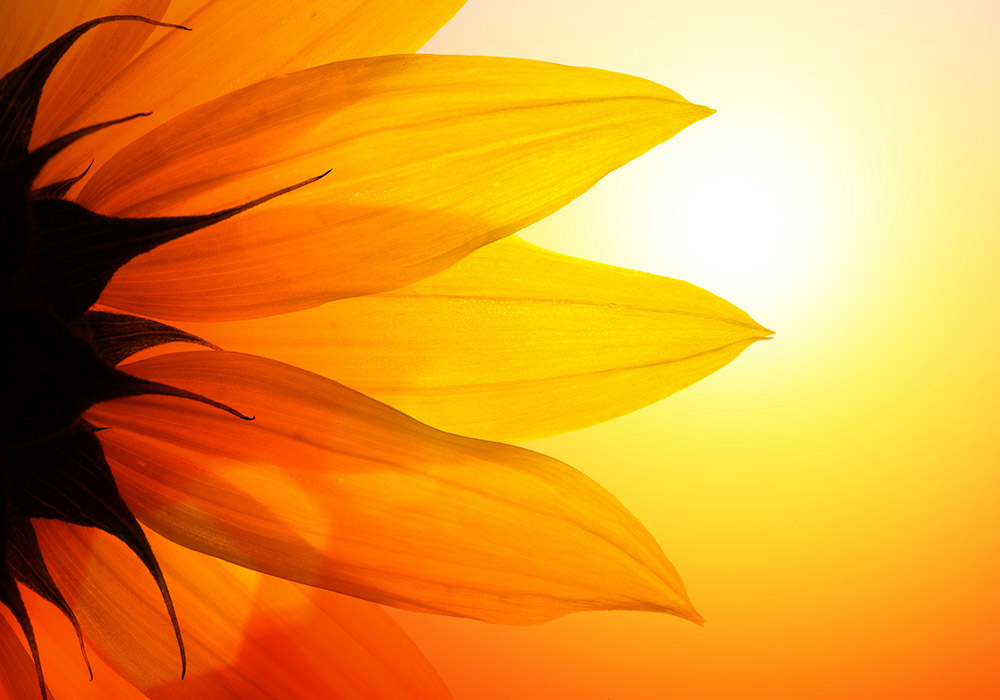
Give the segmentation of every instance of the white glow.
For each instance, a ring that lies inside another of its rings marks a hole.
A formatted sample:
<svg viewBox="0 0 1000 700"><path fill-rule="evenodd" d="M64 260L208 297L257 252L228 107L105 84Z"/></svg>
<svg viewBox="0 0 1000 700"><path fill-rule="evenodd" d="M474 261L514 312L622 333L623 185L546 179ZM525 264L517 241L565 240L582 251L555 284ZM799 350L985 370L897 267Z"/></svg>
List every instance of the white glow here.
<svg viewBox="0 0 1000 700"><path fill-rule="evenodd" d="M673 251L685 265L700 270L707 276L721 276L733 282L751 281L761 276L787 272L781 268L790 261L789 253L795 249L798 235L802 229L801 202L794 185L781 171L749 154L725 154L717 153L681 182L679 191L672 193L669 215L674 243Z"/></svg>
<svg viewBox="0 0 1000 700"><path fill-rule="evenodd" d="M671 151L645 165L641 188L634 196L637 229L643 231L641 244L649 257L639 265L656 273L687 280L712 291L767 319L813 308L829 291L829 280L816 277L816 270L828 269L840 256L834 245L837 230L844 226L828 164L831 156L817 147L819 142L792 123L781 123L770 115L749 110L730 109L734 113L728 120L715 115L669 144Z"/></svg>

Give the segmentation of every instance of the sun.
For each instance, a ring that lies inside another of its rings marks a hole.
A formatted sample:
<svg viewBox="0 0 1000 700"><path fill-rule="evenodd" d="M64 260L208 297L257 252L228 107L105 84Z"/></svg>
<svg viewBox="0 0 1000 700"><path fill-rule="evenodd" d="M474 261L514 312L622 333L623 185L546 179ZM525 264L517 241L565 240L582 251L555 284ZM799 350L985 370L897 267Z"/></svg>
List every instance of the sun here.
<svg viewBox="0 0 1000 700"><path fill-rule="evenodd" d="M720 153L708 163L700 165L683 180L679 191L674 193L668 214L672 228L680 230L674 236L673 252L686 266L695 268L703 279L718 277L735 282L750 282L768 274L784 272L803 230L802 195L790 175L755 153Z"/></svg>
<svg viewBox="0 0 1000 700"><path fill-rule="evenodd" d="M735 104L729 116L721 108L711 129L692 130L692 140L646 162L641 186L635 187L631 201L639 240L634 243L645 251L638 265L654 273L686 279L725 297L749 298L748 307L777 324L801 313L806 296L815 302L829 294L829 281L817 273L841 255L827 243L835 238L835 229L844 223L836 202L835 179L814 139L800 130Z"/></svg>

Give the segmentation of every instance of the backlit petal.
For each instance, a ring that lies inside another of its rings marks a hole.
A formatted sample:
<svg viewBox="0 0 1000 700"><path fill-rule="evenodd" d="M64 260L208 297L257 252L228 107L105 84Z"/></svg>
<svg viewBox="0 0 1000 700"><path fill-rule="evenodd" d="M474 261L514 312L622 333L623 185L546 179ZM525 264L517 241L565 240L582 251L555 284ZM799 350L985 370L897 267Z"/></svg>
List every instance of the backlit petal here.
<svg viewBox="0 0 1000 700"><path fill-rule="evenodd" d="M481 249L449 269L406 288L371 296L342 300L298 313L224 324L189 324L196 334L206 334L225 349L264 355L330 377L442 430L492 440L515 442L561 433L617 417L664 398L723 367L753 342L771 334L744 312L723 299L686 282L564 256L511 237Z"/></svg>
<svg viewBox="0 0 1000 700"><path fill-rule="evenodd" d="M660 610L698 621L677 574L651 536L616 499L584 475L558 461L524 449L442 433L332 381L270 360L227 352L183 352L127 365L137 375L193 390L201 390L257 416L255 422L230 421L219 412L156 397L103 403L89 412L90 421L112 427L100 435L124 496L143 523L180 544L273 574L398 607L518 624L535 623L577 610L604 609Z"/></svg>
<svg viewBox="0 0 1000 700"><path fill-rule="evenodd" d="M26 590L25 601L37 629L38 642L47 674L47 684L55 697L76 700L148 700L147 696L130 683L109 665L91 643L87 656L93 670L93 679L91 680L74 631L70 624L60 612ZM68 590L76 590L76 581L68 583ZM30 696L16 700L35 700ZM166 631L170 633L168 621ZM129 566L135 566L134 560Z"/></svg>
<svg viewBox="0 0 1000 700"><path fill-rule="evenodd" d="M159 20L168 2L164 0L93 0L70 2L66 0L32 0L28 1L12 1L0 3L0 76L7 73L47 44L79 24L103 16L123 14L136 14ZM135 54L130 41L120 41L125 37L119 31L124 25L110 26L96 30L92 36L99 36L104 47L100 57L102 65L79 66L78 76L104 74L110 67L122 67ZM72 49L63 60L63 71L81 62L91 63L95 55L93 48L82 50ZM87 88L96 91L103 84L85 82L75 86L71 93ZM60 98L74 96L61 93ZM149 25L143 25L148 36ZM128 23L134 25L128 29L137 29L134 23Z"/></svg>
<svg viewBox="0 0 1000 700"><path fill-rule="evenodd" d="M22 645L20 636L16 630L18 626L4 606L0 615L0 700L23 700L40 697L40 686L34 663L29 652ZM50 699L55 699L50 693Z"/></svg>
<svg viewBox="0 0 1000 700"><path fill-rule="evenodd" d="M106 162L120 147L184 111L228 92L275 75L345 59L418 50L464 4L464 0L289 0L207 0L182 3L191 14L171 9L169 19L191 28L192 32L161 32L162 37L67 121L60 121L60 133L139 111L154 112L151 118L94 136L70 150L47 170L47 180L57 180L79 173L93 158L98 164Z"/></svg>
<svg viewBox="0 0 1000 700"><path fill-rule="evenodd" d="M254 317L314 306L328 300L398 288L444 269L478 247L512 233L549 214L590 188L603 176L713 111L690 103L668 88L628 75L515 59L418 55L385 57L338 63L260 83L193 110L147 135L102 167L85 188L79 201L107 214L141 216L211 211L333 169L325 178L225 222L166 245L122 268L101 301L117 308L169 320L222 320Z"/></svg>
<svg viewBox="0 0 1000 700"><path fill-rule="evenodd" d="M72 118L81 107L101 90L125 68L151 35L164 35L176 30L157 28L145 23L134 21L121 21L96 28L82 38L63 58L47 82L32 134L32 144L36 147L72 130L67 124L74 123ZM67 17L61 29L65 31L84 21L111 15L136 15L158 20L162 19L170 0L103 0L97 2L68 2L57 0L57 5L77 9L77 18L74 22ZM133 109L117 114L115 119L142 110ZM81 127L97 122L77 123ZM116 132L104 136L109 138L115 136Z"/></svg>
<svg viewBox="0 0 1000 700"><path fill-rule="evenodd" d="M379 606L326 591L313 591L199 554L150 534L177 601L189 655L188 675L181 680L169 622L156 605L157 590L146 582L125 548L103 534L47 520L39 529L39 538L61 586L71 592L73 604L97 651L152 700L240 700L338 698L381 700L444 700L450 697L442 682L410 640Z"/></svg>

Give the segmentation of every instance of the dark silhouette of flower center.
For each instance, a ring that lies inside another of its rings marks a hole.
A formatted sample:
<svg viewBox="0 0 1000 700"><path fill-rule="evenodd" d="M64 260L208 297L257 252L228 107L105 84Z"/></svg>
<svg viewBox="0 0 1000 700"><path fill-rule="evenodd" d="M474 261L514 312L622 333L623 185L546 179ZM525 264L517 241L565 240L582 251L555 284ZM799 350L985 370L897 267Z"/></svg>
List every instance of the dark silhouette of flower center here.
<svg viewBox="0 0 1000 700"><path fill-rule="evenodd" d="M0 420L0 602L8 607L22 628L33 655L42 695L46 695L43 673L31 622L17 585L23 584L57 607L71 620L84 647L76 617L49 573L31 522L36 517L101 529L127 544L156 581L173 624L181 659L181 677L186 667L184 647L167 584L143 531L120 494L96 433L103 429L84 420L85 410L97 403L122 397L155 394L203 402L246 420L253 419L200 394L131 376L116 366L135 352L169 342L210 343L162 323L133 316L90 310L117 269L136 256L319 179L313 178L233 208L198 216L126 219L100 215L63 198L82 176L40 187L34 183L43 166L69 145L91 133L147 114L141 113L78 130L30 151L29 141L43 87L56 64L74 42L93 27L112 21L138 21L181 29L135 16L112 16L86 22L56 40L0 79L0 280L0 321L4 331L0 354L4 390Z"/></svg>

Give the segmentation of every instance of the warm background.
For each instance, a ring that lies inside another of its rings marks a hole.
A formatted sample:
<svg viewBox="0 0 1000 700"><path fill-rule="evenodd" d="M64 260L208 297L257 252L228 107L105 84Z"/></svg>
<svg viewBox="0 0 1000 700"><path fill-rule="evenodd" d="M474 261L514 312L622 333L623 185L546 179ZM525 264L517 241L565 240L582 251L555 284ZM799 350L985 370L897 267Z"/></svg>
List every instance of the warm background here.
<svg viewBox="0 0 1000 700"><path fill-rule="evenodd" d="M520 56L610 69L646 76L720 111L612 176L581 200L526 232L526 238L565 252L686 279L727 297L779 334L692 389L632 416L531 446L570 462L609 488L650 528L681 572L695 603L708 620L704 629L668 616L618 613L577 615L537 628L494 627L473 622L398 614L461 700L521 699L612 700L1000 698L1000 524L998 459L1000 183L1000 5L994 0L754 0L593 0L473 0L426 50Z"/></svg>

